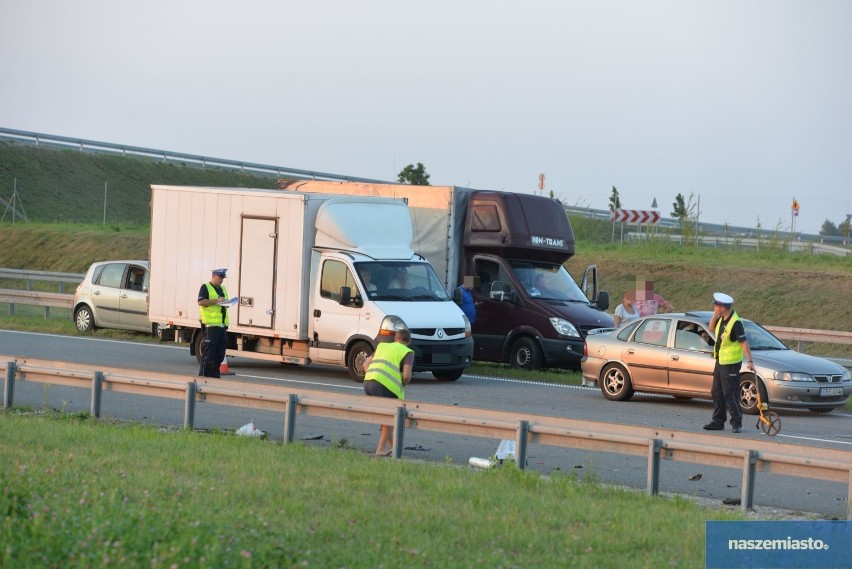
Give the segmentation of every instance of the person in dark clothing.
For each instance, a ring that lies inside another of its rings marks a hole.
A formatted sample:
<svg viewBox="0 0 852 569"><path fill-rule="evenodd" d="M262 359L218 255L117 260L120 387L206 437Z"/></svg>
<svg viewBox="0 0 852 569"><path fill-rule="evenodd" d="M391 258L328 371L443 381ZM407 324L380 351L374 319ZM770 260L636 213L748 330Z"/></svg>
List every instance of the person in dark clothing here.
<svg viewBox="0 0 852 569"><path fill-rule="evenodd" d="M748 369L754 372L751 353L742 322L737 314L732 308L733 298L726 294L717 292L714 296L714 313L710 322L710 328L715 330L716 338L714 350L715 365L711 393L714 404L714 409L711 422L703 426L704 430L723 430L727 419L726 410L730 415L730 421L733 433L740 433L742 426L742 413L740 405L740 372L745 354Z"/></svg>
<svg viewBox="0 0 852 569"><path fill-rule="evenodd" d="M225 358L228 320L228 294L223 284L226 274L226 269L213 269L210 281L201 285L198 295L199 314L202 325L201 360L198 376L220 378L220 367Z"/></svg>

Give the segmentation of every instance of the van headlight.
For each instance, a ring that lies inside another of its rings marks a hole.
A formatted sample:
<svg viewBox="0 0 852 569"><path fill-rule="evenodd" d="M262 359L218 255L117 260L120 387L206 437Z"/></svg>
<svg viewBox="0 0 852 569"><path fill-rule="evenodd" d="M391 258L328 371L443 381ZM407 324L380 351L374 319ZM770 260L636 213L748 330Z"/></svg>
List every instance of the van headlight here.
<svg viewBox="0 0 852 569"><path fill-rule="evenodd" d="M581 337L574 325L568 321L564 319L556 317L552 317L548 319L558 334L566 336Z"/></svg>
<svg viewBox="0 0 852 569"><path fill-rule="evenodd" d="M798 372L786 372L776 371L773 375L775 380L782 381L809 382L813 382L816 380L809 374Z"/></svg>
<svg viewBox="0 0 852 569"><path fill-rule="evenodd" d="M465 331L464 336L465 338L473 336L472 335L472 330L470 322L466 315L462 314L463 319L465 326Z"/></svg>
<svg viewBox="0 0 852 569"><path fill-rule="evenodd" d="M396 330L407 329L405 322L400 317L393 315L387 315L382 321L379 332L379 336L384 336L395 337Z"/></svg>

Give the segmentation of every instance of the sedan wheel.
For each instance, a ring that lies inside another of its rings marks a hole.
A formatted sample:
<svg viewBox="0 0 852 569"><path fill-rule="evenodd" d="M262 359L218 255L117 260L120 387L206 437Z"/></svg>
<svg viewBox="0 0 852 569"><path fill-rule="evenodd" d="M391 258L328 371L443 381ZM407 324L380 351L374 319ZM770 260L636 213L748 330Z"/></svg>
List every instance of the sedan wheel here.
<svg viewBox="0 0 852 569"><path fill-rule="evenodd" d="M630 399L634 392L629 374L623 367L617 364L607 364L601 373L600 382L601 389L605 397L610 400L617 401L624 401Z"/></svg>
<svg viewBox="0 0 852 569"><path fill-rule="evenodd" d="M758 383L754 376L748 375L742 377L740 381L740 404L742 412L749 415L755 415L759 413L757 406L757 389L760 389L760 395L762 403L768 403L766 392L764 387Z"/></svg>
<svg viewBox="0 0 852 569"><path fill-rule="evenodd" d="M78 331L85 333L95 331L94 319L90 309L88 306L82 306L76 310L74 321Z"/></svg>

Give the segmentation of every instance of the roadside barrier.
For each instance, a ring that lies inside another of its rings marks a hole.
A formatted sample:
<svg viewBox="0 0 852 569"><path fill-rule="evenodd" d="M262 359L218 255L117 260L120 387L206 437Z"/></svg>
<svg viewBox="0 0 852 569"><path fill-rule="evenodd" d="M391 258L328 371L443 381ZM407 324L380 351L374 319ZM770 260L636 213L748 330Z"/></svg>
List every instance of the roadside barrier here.
<svg viewBox="0 0 852 569"><path fill-rule="evenodd" d="M753 507L755 488L760 472L836 482L847 485L847 519L852 520L852 452L791 444L620 424L427 403L408 400L402 401L234 381L103 367L95 368L72 363L0 355L0 368L5 374L3 411L12 409L16 382L31 382L83 388L91 391L91 414L100 418L102 410L102 392L107 391L185 400L184 428L193 429L197 402L283 412L284 439L288 444L294 442L297 417L301 415L394 426L393 457L401 459L405 430L414 429L515 441L515 461L518 468L525 469L528 443L533 443L558 447L647 457L647 494L658 495L662 459L730 468L742 471L741 507L744 511Z"/></svg>

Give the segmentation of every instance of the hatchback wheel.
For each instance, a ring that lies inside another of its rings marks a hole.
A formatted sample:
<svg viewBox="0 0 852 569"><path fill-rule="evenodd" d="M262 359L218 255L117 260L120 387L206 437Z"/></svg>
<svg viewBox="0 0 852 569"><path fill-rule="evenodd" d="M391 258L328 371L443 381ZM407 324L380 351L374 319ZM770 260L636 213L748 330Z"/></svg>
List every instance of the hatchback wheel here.
<svg viewBox="0 0 852 569"><path fill-rule="evenodd" d="M620 364L607 364L601 373L600 382L601 389L605 397L610 400L617 401L624 401L630 399L634 392L629 374Z"/></svg>
<svg viewBox="0 0 852 569"><path fill-rule="evenodd" d="M93 332L96 328L94 323L94 319L90 309L88 306L81 306L76 311L74 319L76 328L83 333Z"/></svg>

